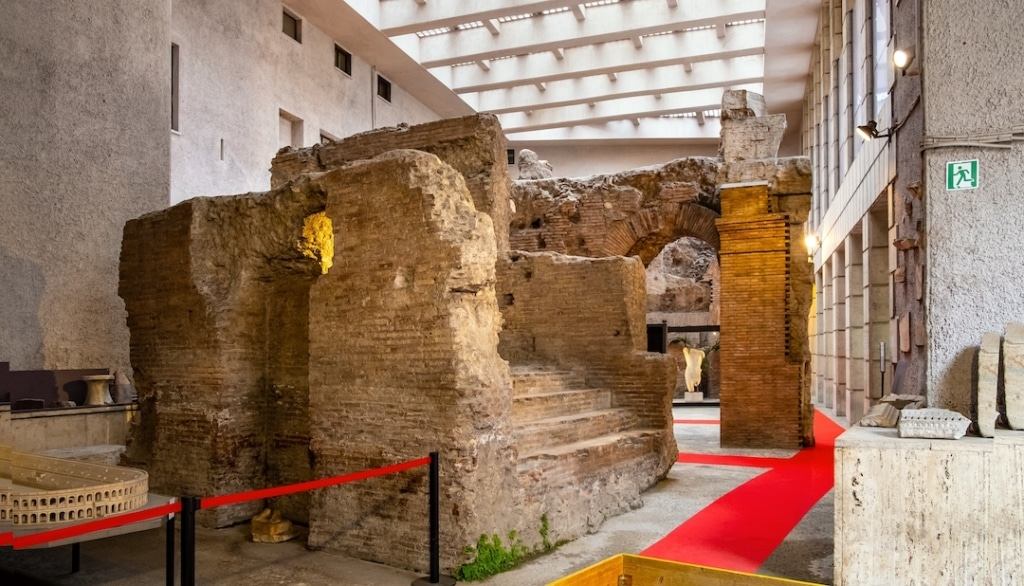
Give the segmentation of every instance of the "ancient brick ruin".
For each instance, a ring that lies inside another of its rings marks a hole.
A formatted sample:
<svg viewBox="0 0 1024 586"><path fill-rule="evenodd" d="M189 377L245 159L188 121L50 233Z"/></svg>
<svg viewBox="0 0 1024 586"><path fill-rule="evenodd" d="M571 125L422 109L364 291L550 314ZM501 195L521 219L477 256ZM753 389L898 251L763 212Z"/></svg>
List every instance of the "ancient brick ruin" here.
<svg viewBox="0 0 1024 586"><path fill-rule="evenodd" d="M492 116L477 116L408 128L386 129L303 150L282 152L273 162L273 192L198 199L128 222L123 243L120 291L127 307L142 414L130 455L149 467L153 488L175 494L211 495L332 475L441 452L445 567L457 566L480 535L517 530L527 545L540 541L541 516L550 519L550 540L570 539L597 528L606 517L639 505L641 492L666 474L676 455L669 403L675 375L669 357L645 353L643 266L634 259L508 253L509 182L500 127ZM426 558L426 475L415 471L282 500L274 505L310 527L310 544L400 566L422 568ZM210 511L204 522L222 526L247 519L261 504Z"/></svg>
<svg viewBox="0 0 1024 586"><path fill-rule="evenodd" d="M727 92L723 105L722 158L688 158L617 174L578 178L558 178L513 182L512 249L537 252L546 251L591 257L616 255L637 256L646 266L670 243L682 237L699 238L718 251L720 265L718 310L721 322L720 388L722 444L749 447L797 447L812 442L806 335L811 289L810 269L801 237L811 191L811 168L807 157L776 158L786 117L766 115L761 97L743 91Z"/></svg>
<svg viewBox="0 0 1024 586"><path fill-rule="evenodd" d="M665 475L677 455L670 404L677 376L672 357L646 352L645 264L681 235L699 238L720 251L721 263L723 437L739 445L796 446L809 434L803 378L806 348L797 343L810 287L791 242L810 183L806 159L752 160L685 159L612 177L511 182L507 175L504 138L495 117L480 115L416 126L378 130L301 150L283 149L272 163L272 192L197 199L128 222L123 235L120 293L128 310L132 357L143 412L128 455L148 468L154 491L207 496L334 475L424 456L433 449L442 452L443 564L450 569L467 560L464 548L482 535L516 530L528 546L540 541L541 517L549 519L551 541L576 538L640 502L640 493ZM309 544L403 567L422 568L426 558L426 478L420 470L287 498L272 503L290 518L310 525ZM203 523L222 526L246 520L262 508L261 502L200 512ZM764 291L753 289L740 259L764 255L773 272ZM741 189L722 184L754 181Z"/></svg>

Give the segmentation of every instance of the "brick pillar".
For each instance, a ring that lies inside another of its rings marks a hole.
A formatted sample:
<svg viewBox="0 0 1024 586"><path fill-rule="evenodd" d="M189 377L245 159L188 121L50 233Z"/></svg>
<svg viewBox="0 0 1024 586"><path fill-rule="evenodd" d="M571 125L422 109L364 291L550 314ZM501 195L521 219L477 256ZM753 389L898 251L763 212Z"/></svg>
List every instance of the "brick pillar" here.
<svg viewBox="0 0 1024 586"><path fill-rule="evenodd" d="M823 396L819 402L827 408L833 408L835 373L835 363L834 359L835 353L833 291L832 273L830 260L826 260L822 265L821 271L823 286L823 343L824 349L821 366L823 377L821 392Z"/></svg>
<svg viewBox="0 0 1024 586"><path fill-rule="evenodd" d="M846 376L846 319L845 300L846 296L844 250L845 244L836 250L831 257L830 261L832 272L833 328L832 334L834 351L832 360L834 377L832 388L832 405L836 415L845 416Z"/></svg>
<svg viewBox="0 0 1024 586"><path fill-rule="evenodd" d="M845 267L846 297L845 301L846 317L846 347L847 351L846 368L846 382L847 386L845 412L850 424L856 424L864 414L863 410L865 393L864 384L864 344L863 295L862 240L860 234L849 234L845 241Z"/></svg>
<svg viewBox="0 0 1024 586"><path fill-rule="evenodd" d="M889 308L890 300L887 231L887 218L884 210L872 210L862 219L863 235L863 310L867 331L863 337L865 362L864 361L866 393L866 408L869 408L886 393L882 386L882 377L880 369L880 343L889 341ZM891 385L891 363L886 359L884 363L886 367L885 385Z"/></svg>
<svg viewBox="0 0 1024 586"><path fill-rule="evenodd" d="M811 289L810 268L800 242L801 226L809 210L809 194L770 196L768 182L747 182L721 185L722 217L717 222L721 240L721 442L723 446L795 448L803 445L810 434L809 401L809 352L807 348L807 319Z"/></svg>

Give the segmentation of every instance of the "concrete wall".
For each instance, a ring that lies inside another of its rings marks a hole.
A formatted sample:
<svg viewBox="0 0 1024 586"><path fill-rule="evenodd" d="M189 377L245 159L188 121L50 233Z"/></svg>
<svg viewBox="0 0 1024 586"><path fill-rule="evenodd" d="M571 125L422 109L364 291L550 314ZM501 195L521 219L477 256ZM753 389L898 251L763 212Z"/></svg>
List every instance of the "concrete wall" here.
<svg viewBox="0 0 1024 586"><path fill-rule="evenodd" d="M14 448L22 452L42 452L47 450L81 448L93 446L124 446L127 440L129 428L138 411L136 405L114 405L112 406L86 407L73 409L52 409L15 413L10 416L10 426L16 441Z"/></svg>
<svg viewBox="0 0 1024 586"><path fill-rule="evenodd" d="M928 231L927 241L928 369L927 373L929 404L968 412L971 386L971 354L985 331L1000 331L1006 322L1024 320L1024 294L1020 291L1024 276L1024 240L1019 229L1024 221L1024 200L1019 196L1024 179L1024 144L1017 142L1009 149L962 147L927 150L924 159ZM923 50L925 123L928 136L965 136L988 133L1024 124L1024 71L1020 66L1024 52L1019 40L1019 23L1024 21L1024 4L1017 2L993 2L967 6L955 0L932 0L926 3L923 16L924 44ZM980 162L980 188L972 191L946 191L945 186L945 163L977 158Z"/></svg>
<svg viewBox="0 0 1024 586"><path fill-rule="evenodd" d="M509 146L517 151L526 148L536 151L540 158L548 161L553 165L555 177L583 177L598 174L611 174L651 165L660 164L684 157L717 156L718 150L717 142L700 145L670 144L636 145L556 145L524 143L513 142ZM514 165L509 168L513 178L518 177L518 168Z"/></svg>
<svg viewBox="0 0 1024 586"><path fill-rule="evenodd" d="M180 133L172 134L171 203L196 196L267 190L270 185L269 163L279 147L280 109L302 120L302 147L318 143L322 131L337 139L377 127L433 121L439 116L393 83L391 103L376 96L376 79L370 63L353 54L351 77L334 66L334 44L347 48L343 40L330 38L312 21L303 19L300 43L282 33L282 3L276 0L213 2L198 0L174 0L172 41L180 46Z"/></svg>
<svg viewBox="0 0 1024 586"><path fill-rule="evenodd" d="M126 220L165 205L169 185L168 167L170 0L142 0L48 1L44 9L34 0L5 1L0 27L0 167L0 341L0 356L15 369L105 367L121 369L128 366L128 333L124 325L124 308L116 293L120 230Z"/></svg>

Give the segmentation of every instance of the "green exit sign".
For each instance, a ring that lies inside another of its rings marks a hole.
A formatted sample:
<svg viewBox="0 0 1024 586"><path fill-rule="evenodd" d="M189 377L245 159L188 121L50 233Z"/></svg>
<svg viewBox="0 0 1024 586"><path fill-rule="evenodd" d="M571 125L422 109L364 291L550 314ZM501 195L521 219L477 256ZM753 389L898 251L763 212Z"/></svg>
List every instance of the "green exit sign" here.
<svg viewBox="0 0 1024 586"><path fill-rule="evenodd" d="M977 189L979 185L979 159L959 161L947 162L946 171L946 190L966 190Z"/></svg>

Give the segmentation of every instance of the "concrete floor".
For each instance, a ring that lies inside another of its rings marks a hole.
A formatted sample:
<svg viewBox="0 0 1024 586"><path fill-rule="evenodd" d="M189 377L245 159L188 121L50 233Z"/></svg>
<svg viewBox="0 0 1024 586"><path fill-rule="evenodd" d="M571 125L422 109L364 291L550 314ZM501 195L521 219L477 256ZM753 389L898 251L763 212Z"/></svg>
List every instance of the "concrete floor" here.
<svg viewBox="0 0 1024 586"><path fill-rule="evenodd" d="M666 479L644 494L644 507L608 520L597 533L585 536L521 567L482 583L495 586L526 586L541 585L620 552L640 552L719 497L764 471L758 468L676 464ZM249 543L245 526L222 530L202 530L198 531L197 570L199 584L254 586L273 585L301 585L406 586L416 577L411 573L326 552L309 552L298 541L274 545ZM51 585L105 584L118 586L163 584L163 531L157 530L82 544L82 572L71 576L69 547L50 550L18 551L0 550L0 584ZM762 567L761 573L830 584L832 580L833 492L829 492L806 516ZM676 425L676 433L681 452L723 453L718 444L718 427L714 425ZM676 419L718 419L718 407L676 407ZM728 453L788 458L794 452L782 450L727 450Z"/></svg>

